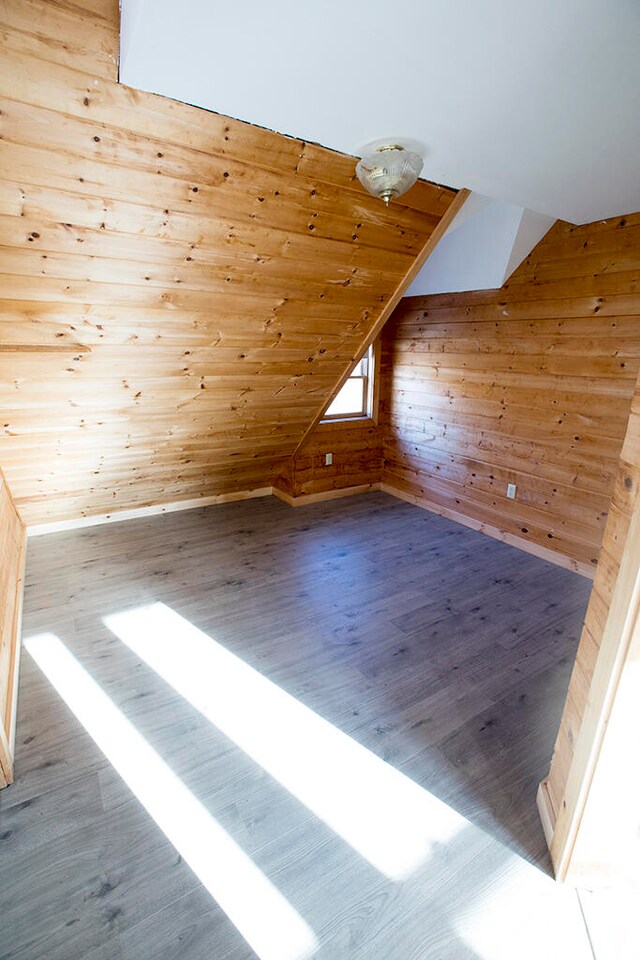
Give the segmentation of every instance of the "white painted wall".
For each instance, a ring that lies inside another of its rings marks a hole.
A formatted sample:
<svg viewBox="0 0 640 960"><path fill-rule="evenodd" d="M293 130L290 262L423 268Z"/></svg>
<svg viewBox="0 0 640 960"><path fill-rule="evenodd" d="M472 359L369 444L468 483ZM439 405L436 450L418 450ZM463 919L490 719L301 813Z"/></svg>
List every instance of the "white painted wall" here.
<svg viewBox="0 0 640 960"><path fill-rule="evenodd" d="M541 215L529 210L523 210L520 224L505 271L503 283L507 280L549 230L555 221L551 218Z"/></svg>
<svg viewBox="0 0 640 960"><path fill-rule="evenodd" d="M123 63L132 63L139 55L139 50L145 46L145 39L139 36L138 31L143 23L145 10L145 0L120 0L120 36L119 67L121 72Z"/></svg>
<svg viewBox="0 0 640 960"><path fill-rule="evenodd" d="M398 0L306 0L246 0L238 4L201 0L123 0L121 75L123 82L356 155L364 144L383 136L415 138L427 144L424 178L473 191L550 216L578 223L640 210L640 2L636 0Z"/></svg>
<svg viewBox="0 0 640 960"><path fill-rule="evenodd" d="M407 292L408 296L499 288L552 225L555 219L533 213L517 206L472 193Z"/></svg>

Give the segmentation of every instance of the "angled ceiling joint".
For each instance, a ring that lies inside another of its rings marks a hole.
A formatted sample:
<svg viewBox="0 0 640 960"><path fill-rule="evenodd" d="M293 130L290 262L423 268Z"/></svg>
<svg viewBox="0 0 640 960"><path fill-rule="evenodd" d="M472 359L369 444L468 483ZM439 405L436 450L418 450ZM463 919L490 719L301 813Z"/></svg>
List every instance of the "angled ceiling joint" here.
<svg viewBox="0 0 640 960"><path fill-rule="evenodd" d="M424 265L463 207L470 195L470 191L462 188L455 196L451 203L401 279L391 296L382 309L378 318L361 343L355 354L355 358L344 371L328 398L324 400L322 406L316 414L303 435L294 452L295 456L322 418L325 412L370 346L380 334L384 326L405 293L411 285Z"/></svg>

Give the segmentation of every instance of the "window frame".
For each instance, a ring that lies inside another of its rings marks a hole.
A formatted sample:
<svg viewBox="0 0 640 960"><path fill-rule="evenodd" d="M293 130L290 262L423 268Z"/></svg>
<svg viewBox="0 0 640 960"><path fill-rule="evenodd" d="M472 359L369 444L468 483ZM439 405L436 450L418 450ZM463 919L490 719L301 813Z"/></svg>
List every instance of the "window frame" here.
<svg viewBox="0 0 640 960"><path fill-rule="evenodd" d="M349 381L356 380L363 380L363 408L359 411L332 414L324 413L320 423L334 424L341 422L356 422L366 420L377 421L377 411L378 393L377 389L380 345L378 340L369 346L365 352L355 364L351 372L342 384L327 406L328 411ZM364 358L367 358L367 373L364 375L355 373Z"/></svg>

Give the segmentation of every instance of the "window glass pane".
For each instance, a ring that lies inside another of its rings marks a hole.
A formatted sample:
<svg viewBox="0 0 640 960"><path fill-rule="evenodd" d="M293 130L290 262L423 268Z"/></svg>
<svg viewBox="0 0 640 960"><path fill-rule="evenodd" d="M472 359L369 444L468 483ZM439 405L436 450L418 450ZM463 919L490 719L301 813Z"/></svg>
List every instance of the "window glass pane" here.
<svg viewBox="0 0 640 960"><path fill-rule="evenodd" d="M350 378L344 385L326 412L325 416L356 415L365 415L364 394L364 389L365 381L360 378Z"/></svg>
<svg viewBox="0 0 640 960"><path fill-rule="evenodd" d="M367 376L368 358L368 351L365 355L357 365L352 374L352 376Z"/></svg>

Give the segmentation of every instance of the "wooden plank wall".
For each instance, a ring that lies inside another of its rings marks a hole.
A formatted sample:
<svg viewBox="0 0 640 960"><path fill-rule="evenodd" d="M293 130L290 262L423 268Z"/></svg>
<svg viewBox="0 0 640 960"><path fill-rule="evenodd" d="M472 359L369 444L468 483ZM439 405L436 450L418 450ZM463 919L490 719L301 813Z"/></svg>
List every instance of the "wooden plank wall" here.
<svg viewBox="0 0 640 960"><path fill-rule="evenodd" d="M13 781L13 747L15 712L15 694L17 683L17 671L21 605L23 591L26 538L24 525L19 517L3 476L0 471L0 545L2 553L2 561L0 565L0 788Z"/></svg>
<svg viewBox="0 0 640 960"><path fill-rule="evenodd" d="M377 422L368 419L360 421L343 421L319 424L300 449L288 462L282 476L275 484L276 488L293 498L304 498L325 499L327 494L339 491L363 491L380 483L382 468L382 436ZM333 453L332 465L326 465L325 458L326 453Z"/></svg>
<svg viewBox="0 0 640 960"><path fill-rule="evenodd" d="M624 796L620 795L620 783L603 784L603 775L595 776L601 764L600 753L623 674L637 672L627 693L628 703L635 703L636 719L638 711L637 659L640 655L639 617L640 589L640 380L639 376L620 460L597 570L548 777L541 786L540 800L547 825L553 862L559 878L590 879L604 873L608 859L614 856L613 845L606 842L615 835L616 807L622 813L627 807ZM637 748L638 723L625 733L618 731L615 744L609 746L612 775L619 778L624 767L635 767L634 752ZM598 816L583 818L591 803L590 795L594 776L599 782ZM601 800L605 792L608 796L610 809L605 811ZM629 650L635 642L635 654L629 658ZM618 860L623 850L624 844L618 844Z"/></svg>
<svg viewBox="0 0 640 960"><path fill-rule="evenodd" d="M383 486L426 506L591 575L597 561L640 358L640 214L576 227L559 221L501 290L404 299L384 331L381 414L384 431ZM506 500L507 483L517 484L517 500Z"/></svg>
<svg viewBox="0 0 640 960"><path fill-rule="evenodd" d="M4 0L0 5L0 167L0 459L21 514L30 525L270 486L356 356L456 194L423 181L389 209L363 191L355 177L353 158L117 84L118 0Z"/></svg>

